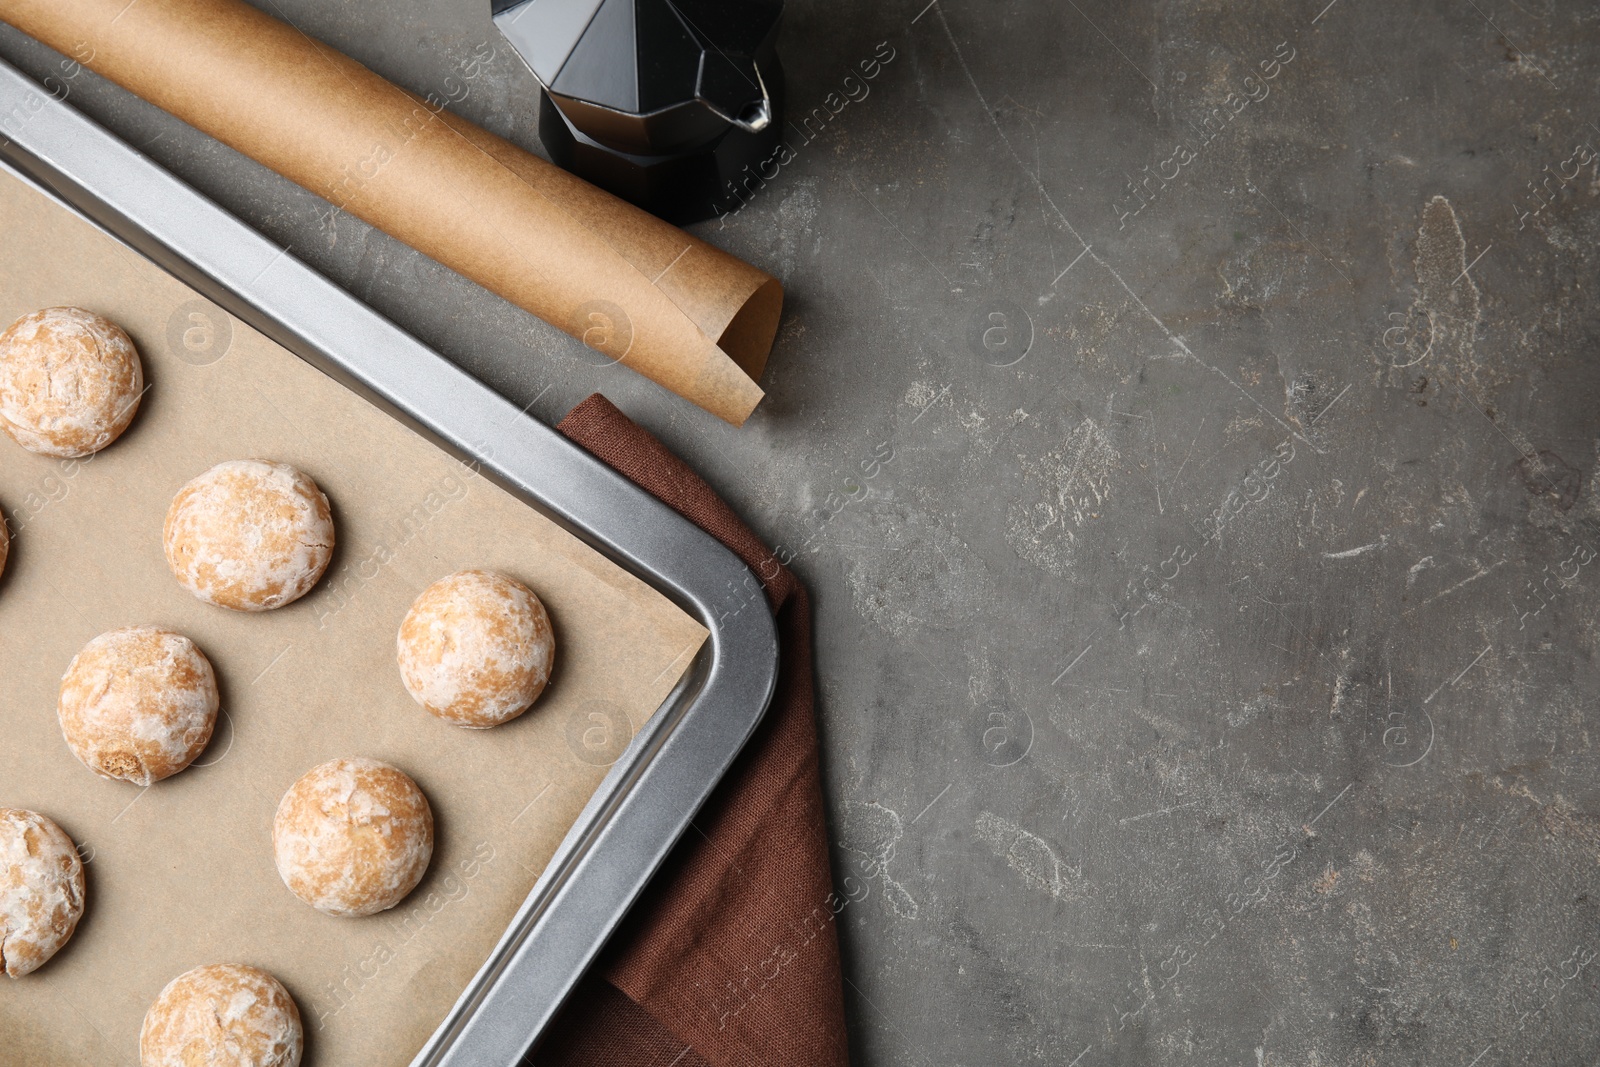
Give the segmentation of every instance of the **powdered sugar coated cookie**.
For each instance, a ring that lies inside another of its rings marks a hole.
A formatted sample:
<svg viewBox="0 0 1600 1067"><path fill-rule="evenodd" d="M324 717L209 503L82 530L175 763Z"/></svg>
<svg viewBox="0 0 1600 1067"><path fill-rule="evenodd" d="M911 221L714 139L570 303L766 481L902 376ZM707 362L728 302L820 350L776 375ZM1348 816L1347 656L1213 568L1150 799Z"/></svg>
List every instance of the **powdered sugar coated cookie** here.
<svg viewBox="0 0 1600 1067"><path fill-rule="evenodd" d="M81 457L101 450L121 435L135 416L144 387L142 364L132 341L122 329L105 317L77 307L50 307L25 315L0 334L0 426L29 451L60 457Z"/></svg>
<svg viewBox="0 0 1600 1067"><path fill-rule="evenodd" d="M198 598L216 605L240 611L263 611L281 607L303 596L317 583L329 564L336 538L328 500L310 477L290 465L256 460L238 460L220 463L185 485L172 501L164 526L165 553L174 575Z"/></svg>

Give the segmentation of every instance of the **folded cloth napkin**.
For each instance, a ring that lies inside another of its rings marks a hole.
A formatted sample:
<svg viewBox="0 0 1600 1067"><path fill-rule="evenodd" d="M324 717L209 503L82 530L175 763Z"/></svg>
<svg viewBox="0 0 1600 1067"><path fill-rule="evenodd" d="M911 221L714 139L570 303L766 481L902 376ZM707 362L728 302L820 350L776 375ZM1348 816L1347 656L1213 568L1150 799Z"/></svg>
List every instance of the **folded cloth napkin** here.
<svg viewBox="0 0 1600 1067"><path fill-rule="evenodd" d="M781 660L776 695L763 722L529 1060L536 1067L727 1067L750 1065L848 1067L835 917L843 901L833 890L822 797L814 707L810 608L806 592L796 578L695 472L598 393L574 408L557 427L560 432L720 540L756 572L778 621Z"/></svg>

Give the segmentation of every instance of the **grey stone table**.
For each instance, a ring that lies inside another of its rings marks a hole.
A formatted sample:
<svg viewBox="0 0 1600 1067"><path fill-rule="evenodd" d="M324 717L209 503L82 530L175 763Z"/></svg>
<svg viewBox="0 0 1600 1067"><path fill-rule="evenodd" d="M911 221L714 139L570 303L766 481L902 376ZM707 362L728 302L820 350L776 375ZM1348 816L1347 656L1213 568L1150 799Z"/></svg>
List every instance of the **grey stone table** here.
<svg viewBox="0 0 1600 1067"><path fill-rule="evenodd" d="M789 75L795 157L741 209L699 232L783 278L790 298L758 414L734 431L349 218L323 224L324 204L89 75L70 87L82 108L546 421L598 388L694 462L794 563L817 595L822 726L854 1054L862 1064L1581 1065L1600 1056L1600 800L1595 609L1600 603L1600 503L1590 483L1597 463L1600 8L1580 0L1115 3L1110 0L945 0L855 4L791 0L782 48ZM487 0L264 0L311 33L536 151L536 85L490 24ZM0 53L42 74L53 57L6 31ZM877 56L877 77L845 79Z"/></svg>

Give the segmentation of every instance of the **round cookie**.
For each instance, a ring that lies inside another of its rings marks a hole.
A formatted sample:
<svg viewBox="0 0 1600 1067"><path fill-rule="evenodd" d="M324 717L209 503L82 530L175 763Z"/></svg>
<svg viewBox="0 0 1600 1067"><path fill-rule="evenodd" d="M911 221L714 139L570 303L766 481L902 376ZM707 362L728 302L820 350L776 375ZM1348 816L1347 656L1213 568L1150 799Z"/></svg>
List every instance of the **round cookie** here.
<svg viewBox="0 0 1600 1067"><path fill-rule="evenodd" d="M233 964L200 966L177 977L164 988L145 1015L139 1037L140 1067L298 1067L303 1051L303 1028L298 1008L287 990L271 975L255 967Z"/></svg>
<svg viewBox="0 0 1600 1067"><path fill-rule="evenodd" d="M184 770L209 744L219 706L219 692L211 663L188 637L152 627L131 627L108 632L89 642L72 661L62 680L57 713L65 740L76 757L98 775L146 786Z"/></svg>
<svg viewBox="0 0 1600 1067"><path fill-rule="evenodd" d="M202 601L234 610L254 612L278 608L297 600L314 586L329 565L336 538L328 501L312 479L290 465L256 460L238 460L220 463L185 485L172 501L164 526L164 544L167 561L177 579Z"/></svg>
<svg viewBox="0 0 1600 1067"><path fill-rule="evenodd" d="M104 317L77 307L50 307L25 315L0 334L0 425L23 447L37 453L68 458L85 456L101 450L118 438L135 416L144 387L142 364L132 341L120 327Z"/></svg>
<svg viewBox="0 0 1600 1067"><path fill-rule="evenodd" d="M49 818L27 810L0 808L0 969L12 978L22 977L46 963L71 937L84 911L85 893L83 866L72 840Z"/></svg>
<svg viewBox="0 0 1600 1067"><path fill-rule="evenodd" d="M408 775L389 765L366 758L344 758L326 762L303 775L282 798L274 819L273 840L277 870L288 888L307 903L328 914L346 917L366 916L395 906L417 885L429 865L433 849L433 814L426 798Z"/></svg>
<svg viewBox="0 0 1600 1067"><path fill-rule="evenodd" d="M397 640L397 657L403 683L415 700L434 715L467 728L488 728L513 719L528 709L543 691L551 674L555 644L549 616L536 594L519 582L495 572L473 570L456 573L431 584L414 602L401 625Z"/></svg>

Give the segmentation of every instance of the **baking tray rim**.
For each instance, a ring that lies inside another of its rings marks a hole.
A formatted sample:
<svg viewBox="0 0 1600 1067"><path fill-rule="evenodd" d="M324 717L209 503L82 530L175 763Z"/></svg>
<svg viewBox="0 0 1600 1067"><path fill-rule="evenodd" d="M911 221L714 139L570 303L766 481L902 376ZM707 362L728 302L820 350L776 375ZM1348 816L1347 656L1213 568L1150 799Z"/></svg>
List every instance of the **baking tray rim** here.
<svg viewBox="0 0 1600 1067"><path fill-rule="evenodd" d="M731 551L686 519L417 340L0 58L0 166L131 248L201 295L369 400L458 459L479 463L484 474L677 603L711 632L690 670L605 776L479 971L414 1060L411 1067L517 1064L532 1047L758 724L775 692L778 664L776 630L758 579Z"/></svg>

